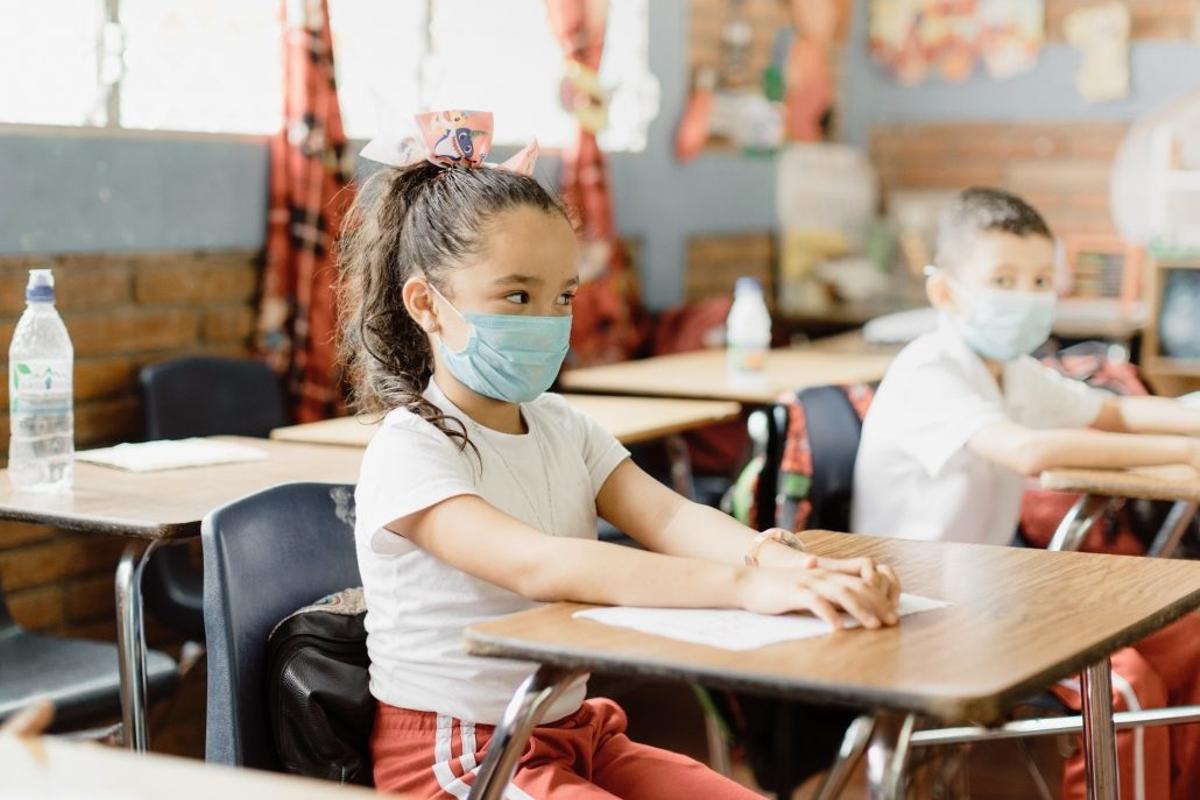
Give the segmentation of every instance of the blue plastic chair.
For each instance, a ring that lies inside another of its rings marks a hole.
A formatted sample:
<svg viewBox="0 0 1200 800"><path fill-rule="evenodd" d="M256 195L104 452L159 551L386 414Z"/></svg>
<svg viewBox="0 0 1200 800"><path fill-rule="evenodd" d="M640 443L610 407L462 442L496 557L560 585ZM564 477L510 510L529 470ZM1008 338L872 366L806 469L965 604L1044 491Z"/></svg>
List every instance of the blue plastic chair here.
<svg viewBox="0 0 1200 800"><path fill-rule="evenodd" d="M204 559L204 613L208 652L208 685L205 759L217 763L275 770L280 768L270 726L265 669L267 638L276 624L293 611L326 595L361 584L353 538L353 486L337 484L289 483L259 492L212 511L201 524Z"/></svg>

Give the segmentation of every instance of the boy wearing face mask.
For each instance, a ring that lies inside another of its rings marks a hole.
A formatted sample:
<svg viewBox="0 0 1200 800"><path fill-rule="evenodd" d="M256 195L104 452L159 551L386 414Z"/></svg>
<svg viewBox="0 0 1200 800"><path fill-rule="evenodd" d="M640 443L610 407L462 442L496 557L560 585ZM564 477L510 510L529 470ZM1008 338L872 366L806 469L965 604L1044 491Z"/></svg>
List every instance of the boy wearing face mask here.
<svg viewBox="0 0 1200 800"><path fill-rule="evenodd" d="M856 532L905 538L1003 545L1011 541L1017 528L1025 479L1060 466L1110 468L1183 463L1200 466L1200 414L1164 397L1115 397L1065 377L1030 356L1050 336L1055 300L1053 288L1055 249L1051 232L1038 212L1018 197L996 189L971 188L955 197L940 217L934 265L927 269L927 295L940 314L938 330L914 341L899 354L881 384L864 421L854 480L852 527ZM1200 617L1193 615L1113 657L1114 701L1118 709L1200 703ZM1118 736L1123 798L1200 798L1200 737L1193 726L1125 731ZM1085 797L1081 754L1068 763L1063 782L1063 798ZM1063 700L1078 709L1077 687L1065 684L1055 689Z"/></svg>

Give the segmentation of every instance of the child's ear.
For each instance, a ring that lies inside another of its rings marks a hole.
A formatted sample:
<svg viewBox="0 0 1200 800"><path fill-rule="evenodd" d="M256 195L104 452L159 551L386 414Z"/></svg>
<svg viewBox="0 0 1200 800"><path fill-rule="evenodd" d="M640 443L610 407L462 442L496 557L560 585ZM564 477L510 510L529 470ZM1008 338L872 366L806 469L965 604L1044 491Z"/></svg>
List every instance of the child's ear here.
<svg viewBox="0 0 1200 800"><path fill-rule="evenodd" d="M951 311L955 309L954 297L947 277L939 269L930 273L926 279L926 295L931 305L940 310Z"/></svg>
<svg viewBox="0 0 1200 800"><path fill-rule="evenodd" d="M437 332L440 328L433 294L425 278L414 276L406 281L402 290L402 296L405 307L412 319L427 333Z"/></svg>

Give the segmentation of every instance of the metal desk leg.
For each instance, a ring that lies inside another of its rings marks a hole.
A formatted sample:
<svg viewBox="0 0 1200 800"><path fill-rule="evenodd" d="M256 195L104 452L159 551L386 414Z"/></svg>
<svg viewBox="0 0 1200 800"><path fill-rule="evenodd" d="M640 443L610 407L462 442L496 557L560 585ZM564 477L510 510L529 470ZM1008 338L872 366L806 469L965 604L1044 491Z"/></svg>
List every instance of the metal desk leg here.
<svg viewBox="0 0 1200 800"><path fill-rule="evenodd" d="M1112 502L1111 498L1094 495L1083 495L1074 505L1060 523L1047 549L1053 551L1074 551L1078 549L1087 533Z"/></svg>
<svg viewBox="0 0 1200 800"><path fill-rule="evenodd" d="M117 641L123 726L123 741L128 748L138 752L148 751L149 735L147 720L147 687L141 582L143 571L149 557L160 542L152 541L143 551L139 544L131 544L126 547L116 571L115 588L117 615Z"/></svg>
<svg viewBox="0 0 1200 800"><path fill-rule="evenodd" d="M836 759L827 772L814 796L814 800L837 800L845 789L860 759L867 748L875 729L876 718L871 715L865 715L855 718L845 733Z"/></svg>
<svg viewBox="0 0 1200 800"><path fill-rule="evenodd" d="M1197 512L1198 504L1193 502L1177 501L1173 505L1149 549L1147 555L1155 557L1170 558L1178 546Z"/></svg>
<svg viewBox="0 0 1200 800"><path fill-rule="evenodd" d="M1086 668L1081 674L1081 683L1083 730L1083 746L1088 787L1087 800L1118 800L1118 784L1115 730L1112 705L1111 666L1108 657Z"/></svg>
<svg viewBox="0 0 1200 800"><path fill-rule="evenodd" d="M906 773L912 735L916 720L915 714L903 715L888 713L877 716L873 735L867 749L867 768L870 800L903 800L905 792Z"/></svg>
<svg viewBox="0 0 1200 800"><path fill-rule="evenodd" d="M549 706L585 672L547 666L543 665L521 685L505 710L504 716L487 745L484 760L467 796L469 800L503 800L504 792L515 774L517 764L530 734Z"/></svg>
<svg viewBox="0 0 1200 800"><path fill-rule="evenodd" d="M689 452L686 441L680 434L674 434L665 438L664 443L668 457L672 486L678 493L689 499L695 499L695 490Z"/></svg>

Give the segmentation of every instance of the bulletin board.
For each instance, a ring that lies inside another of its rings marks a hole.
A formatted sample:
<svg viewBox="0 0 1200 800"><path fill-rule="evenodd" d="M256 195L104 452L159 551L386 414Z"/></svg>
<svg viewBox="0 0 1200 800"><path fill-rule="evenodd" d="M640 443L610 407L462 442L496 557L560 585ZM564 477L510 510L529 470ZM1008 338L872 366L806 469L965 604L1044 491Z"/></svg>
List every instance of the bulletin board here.
<svg viewBox="0 0 1200 800"><path fill-rule="evenodd" d="M780 50L785 46L792 28L791 3L787 0L690 0L689 59L689 70L694 86L698 75L706 71L717 76L715 88L718 92L763 92L764 72L773 64L779 64L787 55ZM835 90L840 86L841 59L840 50L850 30L853 14L853 0L835 0L836 13L835 50L828 59ZM728 150L735 146L727 139L716 134L708 140L705 149ZM836 122L836 95L830 121L830 134ZM740 29L743 35L731 35Z"/></svg>

